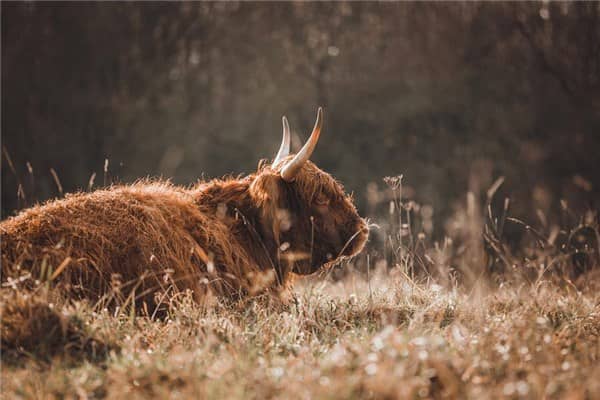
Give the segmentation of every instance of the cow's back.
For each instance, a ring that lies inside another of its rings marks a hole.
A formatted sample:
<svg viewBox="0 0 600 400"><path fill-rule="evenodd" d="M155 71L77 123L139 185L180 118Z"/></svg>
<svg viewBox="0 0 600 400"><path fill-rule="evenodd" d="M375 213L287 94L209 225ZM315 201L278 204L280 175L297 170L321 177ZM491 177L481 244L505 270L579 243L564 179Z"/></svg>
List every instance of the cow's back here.
<svg viewBox="0 0 600 400"><path fill-rule="evenodd" d="M71 195L27 210L0 223L2 258L2 280L16 279L30 273L34 281L52 279L84 297L125 300L132 292L141 298L157 289L178 288L194 288L198 281L194 276L202 262L198 255L198 239L205 237L203 231L208 223L206 216L199 211L188 192L165 183L141 183L134 185Z"/></svg>

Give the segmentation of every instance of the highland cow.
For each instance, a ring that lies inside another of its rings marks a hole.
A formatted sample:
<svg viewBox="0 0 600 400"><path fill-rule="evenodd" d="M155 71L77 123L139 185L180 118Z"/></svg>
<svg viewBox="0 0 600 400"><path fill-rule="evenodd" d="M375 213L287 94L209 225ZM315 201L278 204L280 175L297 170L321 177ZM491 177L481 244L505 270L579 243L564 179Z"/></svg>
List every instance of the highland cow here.
<svg viewBox="0 0 600 400"><path fill-rule="evenodd" d="M178 187L164 181L142 181L129 185L115 186L89 193L77 193L28 209L0 223L3 280L13 279L27 271L35 279L52 281L76 297L124 302L141 299L154 306L161 292L190 289L195 299L201 302L209 293L233 299L266 291L278 292L288 287L292 276L310 274L360 251L367 240L368 230L366 223L358 214L352 200L337 181L310 161L322 128L322 111L319 107L315 125L309 139L297 154L290 156L290 128L283 116L283 140L272 164L262 163L256 172L240 179L216 179L199 183L191 188Z"/></svg>

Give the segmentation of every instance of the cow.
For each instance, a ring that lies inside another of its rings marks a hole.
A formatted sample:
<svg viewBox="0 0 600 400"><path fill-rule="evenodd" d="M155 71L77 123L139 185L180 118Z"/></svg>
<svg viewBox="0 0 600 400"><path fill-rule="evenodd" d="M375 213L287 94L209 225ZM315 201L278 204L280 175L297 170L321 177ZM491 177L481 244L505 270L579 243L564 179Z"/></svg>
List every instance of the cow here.
<svg viewBox="0 0 600 400"><path fill-rule="evenodd" d="M290 130L287 119L283 117L283 135L280 147L272 163L262 162L255 173L237 178L225 178L201 181L190 187L177 186L163 180L142 180L132 184L114 186L90 192L76 193L32 207L0 223L2 274L6 286L25 276L59 285L71 296L124 302L131 298L156 306L158 297L170 291L190 290L195 300L202 301L208 296L237 299L265 292L275 293L288 290L293 276L312 274L360 252L368 238L368 225L359 215L353 202L340 183L309 160L322 132L323 113L320 107L311 136L297 154L290 154Z"/></svg>

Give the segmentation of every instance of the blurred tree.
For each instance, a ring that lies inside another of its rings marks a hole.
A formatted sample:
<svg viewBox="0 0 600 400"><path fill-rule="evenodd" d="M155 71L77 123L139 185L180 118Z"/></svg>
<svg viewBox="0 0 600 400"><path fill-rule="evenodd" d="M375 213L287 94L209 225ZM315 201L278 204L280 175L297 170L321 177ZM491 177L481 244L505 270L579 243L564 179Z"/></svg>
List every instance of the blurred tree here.
<svg viewBox="0 0 600 400"><path fill-rule="evenodd" d="M314 158L355 192L360 205L365 205L365 189L370 182L382 186L382 176L404 173L405 195L434 206L436 219L446 220L479 173L478 186L484 188L499 174L507 177L502 193L515 198L514 213L532 216L540 204L530 199L546 192L551 198L547 211L557 210L561 196L570 201L596 199L600 189L597 155L600 148L600 44L597 3L364 3L360 2L294 3L63 3L2 3L2 138L4 149L2 169L2 216L7 216L17 208L58 194L49 169L54 167L66 191L87 187L91 174L97 173L95 186L104 185L104 159L108 159L109 180L130 181L140 177L162 175L187 184L201 177L252 171L258 159L272 157L279 143L281 114L290 117L296 147L308 135L317 105L326 106L325 133ZM17 189L20 182L27 200L18 202ZM388 205L384 202L372 212L385 212ZM32 164L34 180L27 173L26 162ZM16 173L11 172L6 154L10 154Z"/></svg>

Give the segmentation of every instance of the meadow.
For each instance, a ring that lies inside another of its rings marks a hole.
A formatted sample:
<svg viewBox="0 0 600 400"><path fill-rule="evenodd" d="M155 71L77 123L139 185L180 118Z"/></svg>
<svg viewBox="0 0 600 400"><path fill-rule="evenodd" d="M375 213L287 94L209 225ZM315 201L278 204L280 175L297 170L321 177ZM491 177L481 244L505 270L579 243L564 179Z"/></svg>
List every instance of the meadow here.
<svg viewBox="0 0 600 400"><path fill-rule="evenodd" d="M535 239L536 248L509 251L500 228L511 216L485 218L473 195L467 195L461 221L463 235L434 242L423 233L428 213L414 213L419 205L401 200L401 178L388 180L392 196L387 219L372 224L372 243L361 255L320 274L296 280L292 294L285 302L266 294L234 303L219 298L202 305L193 302L189 292L174 293L164 300L168 312L161 316L137 310L130 302L114 309L83 301L69 301L52 287L51 279L38 279L33 291L23 290L24 281L34 279L26 274L6 280L2 289L2 398L139 398L255 398L331 399L348 398L472 398L591 399L600 397L600 275L594 264L595 248L575 252L568 242L559 246L560 235L571 238L584 228L597 233L596 227L585 226L548 236L523 223L523 230Z"/></svg>

